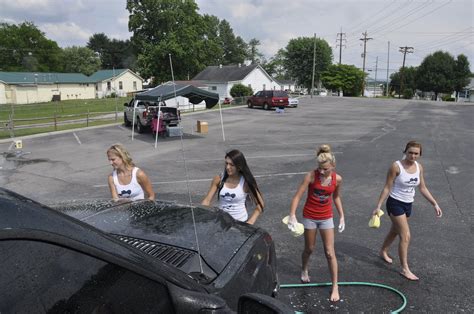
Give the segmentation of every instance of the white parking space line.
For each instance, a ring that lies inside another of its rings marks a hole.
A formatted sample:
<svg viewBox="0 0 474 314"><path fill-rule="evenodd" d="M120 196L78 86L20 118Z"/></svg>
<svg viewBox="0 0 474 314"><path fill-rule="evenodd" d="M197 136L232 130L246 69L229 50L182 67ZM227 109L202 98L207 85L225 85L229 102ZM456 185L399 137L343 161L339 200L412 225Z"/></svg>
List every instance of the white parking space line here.
<svg viewBox="0 0 474 314"><path fill-rule="evenodd" d="M244 158L249 159L260 159L277 158L298 157L316 156L315 155L315 153L307 153L305 154L288 154L282 155L252 156L247 156ZM216 159L187 159L186 162L203 162L218 161L222 161L223 159L224 158L220 158ZM335 154L342 154L342 152L332 152ZM183 160L176 160L176 162L183 162Z"/></svg>
<svg viewBox="0 0 474 314"><path fill-rule="evenodd" d="M201 182L210 181L213 179L211 178L207 178L205 179L196 179L184 180L166 181L152 182L152 185L174 184L180 184L188 182L190 183L197 182ZM268 174L256 175L253 177L258 178L264 178L271 177L286 176L303 175L307 173L308 172L291 172L287 173L282 173ZM105 187L109 186L106 184L99 184L97 185L93 185L94 188L99 188Z"/></svg>
<svg viewBox="0 0 474 314"><path fill-rule="evenodd" d="M231 145L234 146L257 146L255 145L261 146L265 146L286 145L292 145L313 144L318 144L327 142L334 143L339 142L337 143L356 142L360 142L360 140L338 140L340 141L329 140L325 141L320 140L316 141L308 141L292 142L288 142L268 143L259 143L257 144L253 143L245 144L247 143L238 144L240 143L234 144ZM306 134L306 135L310 136L308 135L314 136L314 134ZM305 134L301 135L302 136Z"/></svg>
<svg viewBox="0 0 474 314"><path fill-rule="evenodd" d="M82 146L82 144L79 138L74 131L73 134L80 146L81 144Z"/></svg>

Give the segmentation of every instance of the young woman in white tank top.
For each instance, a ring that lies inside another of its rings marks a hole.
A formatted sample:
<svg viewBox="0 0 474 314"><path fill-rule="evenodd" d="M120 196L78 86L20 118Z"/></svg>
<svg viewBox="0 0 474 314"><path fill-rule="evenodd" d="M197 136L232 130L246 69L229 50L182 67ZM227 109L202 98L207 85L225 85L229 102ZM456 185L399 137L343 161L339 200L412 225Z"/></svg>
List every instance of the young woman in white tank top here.
<svg viewBox="0 0 474 314"><path fill-rule="evenodd" d="M155 199L155 194L152 188L151 182L145 172L135 166L130 155L123 145L119 144L115 144L107 150L107 156L110 163L114 170L108 177L108 184L113 200L125 199L134 200L146 199L153 200Z"/></svg>
<svg viewBox="0 0 474 314"><path fill-rule="evenodd" d="M246 222L250 224L254 224L257 218L263 211L264 203L254 177L250 171L243 154L237 150L230 150L225 157L225 170L223 174L214 177L208 192L201 204L209 207L213 198L217 194L219 206L220 209L227 212L236 220ZM248 196L256 206L249 218L246 206L246 200Z"/></svg>
<svg viewBox="0 0 474 314"><path fill-rule="evenodd" d="M401 269L400 274L410 280L416 280L420 279L416 275L412 273L408 265L408 250L410 239L410 230L408 222L408 218L410 215L415 193L415 187L419 186L420 193L431 203L434 208L437 217L442 217L442 211L426 186L423 174L423 167L417 160L422 154L422 145L414 140L407 143L404 151L405 159L392 163L387 175L386 182L378 200L376 209L371 213L375 216L382 206L382 204L387 197L387 210L392 223L392 227L386 237L380 251L380 257L390 265L393 261L389 254L389 248L396 238L399 237L399 257L401 265Z"/></svg>

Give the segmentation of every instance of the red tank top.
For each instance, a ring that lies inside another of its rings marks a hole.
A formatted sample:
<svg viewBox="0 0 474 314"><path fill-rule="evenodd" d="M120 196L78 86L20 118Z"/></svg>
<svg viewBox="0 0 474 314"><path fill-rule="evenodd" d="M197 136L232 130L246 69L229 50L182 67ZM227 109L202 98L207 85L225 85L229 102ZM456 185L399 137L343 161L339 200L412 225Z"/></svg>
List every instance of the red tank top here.
<svg viewBox="0 0 474 314"><path fill-rule="evenodd" d="M314 180L312 184L310 183L308 187L308 193L306 202L303 211L303 217L306 218L316 220L323 220L328 219L333 217L332 202L332 195L336 188L337 181L336 177L336 173L333 171L331 174L331 184L328 186L321 186L320 175L319 170L315 170L314 175Z"/></svg>

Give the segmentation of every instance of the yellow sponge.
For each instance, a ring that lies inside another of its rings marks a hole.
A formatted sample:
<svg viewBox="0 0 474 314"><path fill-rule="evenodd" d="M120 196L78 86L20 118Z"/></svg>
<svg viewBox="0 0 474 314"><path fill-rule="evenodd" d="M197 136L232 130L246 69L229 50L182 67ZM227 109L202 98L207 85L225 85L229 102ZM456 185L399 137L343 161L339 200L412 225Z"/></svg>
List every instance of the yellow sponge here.
<svg viewBox="0 0 474 314"><path fill-rule="evenodd" d="M379 209L377 213L378 214L373 215L369 221L368 225L372 228L379 228L380 226L380 218L384 213L383 211Z"/></svg>
<svg viewBox="0 0 474 314"><path fill-rule="evenodd" d="M296 237L301 236L304 232L304 225L301 223L297 223L295 226L288 224L289 218L289 216L285 216L282 220L282 223L286 224L292 233L292 235Z"/></svg>

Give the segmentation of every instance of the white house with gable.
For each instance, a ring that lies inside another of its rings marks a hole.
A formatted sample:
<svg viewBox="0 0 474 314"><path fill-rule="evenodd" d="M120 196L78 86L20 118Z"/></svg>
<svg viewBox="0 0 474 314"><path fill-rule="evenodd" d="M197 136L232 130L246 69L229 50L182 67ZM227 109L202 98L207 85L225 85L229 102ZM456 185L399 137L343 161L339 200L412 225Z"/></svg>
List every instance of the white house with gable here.
<svg viewBox="0 0 474 314"><path fill-rule="evenodd" d="M254 93L261 90L281 90L282 86L274 79L258 64L245 65L239 64L240 65L212 66L208 66L191 80L201 82L207 85L210 92L218 93L221 100L227 97L230 97L230 91L233 86L239 83L252 88Z"/></svg>

